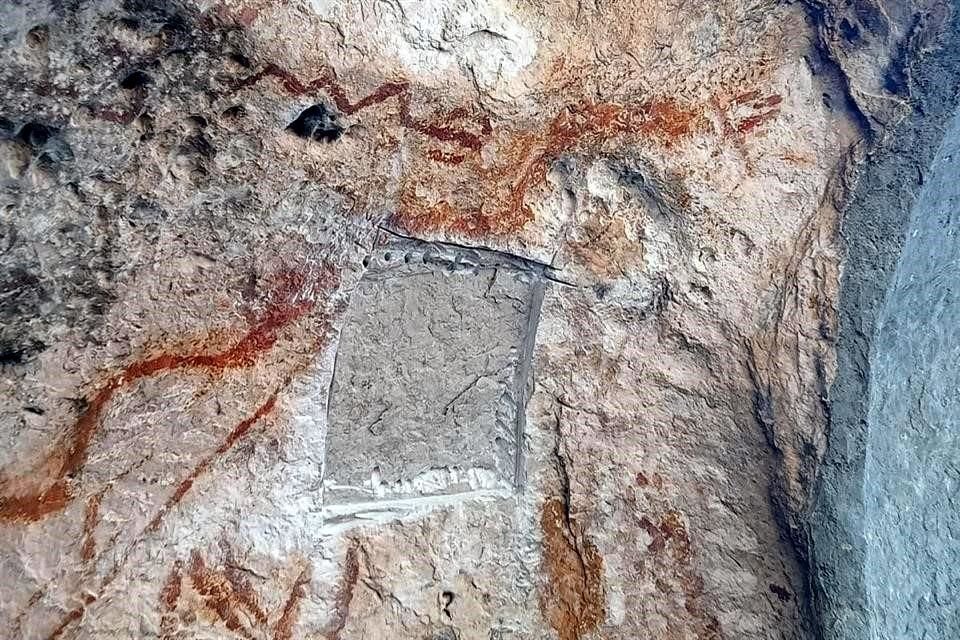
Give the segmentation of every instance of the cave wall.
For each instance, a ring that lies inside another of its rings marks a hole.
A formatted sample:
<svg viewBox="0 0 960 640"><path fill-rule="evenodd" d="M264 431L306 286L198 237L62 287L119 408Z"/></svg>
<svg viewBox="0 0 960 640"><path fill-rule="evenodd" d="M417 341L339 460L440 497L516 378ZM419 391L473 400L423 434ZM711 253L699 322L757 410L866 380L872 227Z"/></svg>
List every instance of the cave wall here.
<svg viewBox="0 0 960 640"><path fill-rule="evenodd" d="M819 621L824 638L901 637L896 633L875 629L876 603L871 601L867 575L881 568L874 565L877 541L866 501L871 492L867 466L873 420L870 415L872 398L879 392L874 385L875 360L897 353L877 344L884 304L896 305L892 289L912 220L922 221L926 214L916 202L923 191L928 199L939 197L929 186L935 155L942 144L960 92L959 64L960 31L955 12L941 47L925 58L912 61L905 76L909 78L910 112L886 128L859 168L841 224L844 266L840 289L837 351L838 373L830 392L830 442L819 473L817 494L810 522L812 585ZM919 314L924 307L912 306L903 312ZM931 586L928 575L917 580Z"/></svg>
<svg viewBox="0 0 960 640"><path fill-rule="evenodd" d="M960 578L954 558L959 554L957 494L960 427L957 422L956 366L958 353L956 320L957 302L953 291L958 261L957 222L960 187L957 177L960 148L960 117L953 117L943 143L925 175L892 284L882 308L874 352L868 411L868 429L864 482L866 558L864 576L868 605L876 638L950 637L960 632L960 615L954 605Z"/></svg>
<svg viewBox="0 0 960 640"><path fill-rule="evenodd" d="M853 207L890 132L946 105L951 84L927 103L910 93L950 43L951 4L933 0L902 2L512 2L507 0L277 1L37 0L0 6L0 626L14 638L322 638L797 639L814 638L866 594L829 545L852 532L833 522L858 478L838 456L845 438L865 444L836 417L850 363L851 282L872 267L845 231L867 210Z"/></svg>

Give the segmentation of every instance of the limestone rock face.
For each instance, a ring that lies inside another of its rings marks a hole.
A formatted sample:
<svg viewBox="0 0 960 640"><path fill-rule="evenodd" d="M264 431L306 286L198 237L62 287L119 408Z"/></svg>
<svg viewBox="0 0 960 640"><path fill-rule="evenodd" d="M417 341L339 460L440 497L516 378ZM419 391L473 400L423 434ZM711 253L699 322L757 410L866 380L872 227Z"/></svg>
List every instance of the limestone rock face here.
<svg viewBox="0 0 960 640"><path fill-rule="evenodd" d="M960 149L960 118L955 117L918 199L893 285L883 308L869 407L870 430L865 473L866 536L870 542L864 576L873 629L882 636L916 638L960 631L960 621L947 601L953 598L960 575L953 564L938 561L959 554L957 538L957 517L958 449L955 392L940 385L955 386L957 345L954 324L956 301L941 280L954 280L957 250L956 205L960 187L955 178Z"/></svg>
<svg viewBox="0 0 960 640"><path fill-rule="evenodd" d="M813 638L819 631L808 524L831 420L843 248L838 231L862 164L912 111L913 69L941 49L955 12L941 0L836 2L614 0L609 2L476 0L196 0L25 0L0 7L0 626L13 638L169 638L692 639ZM842 597L828 579L821 592Z"/></svg>

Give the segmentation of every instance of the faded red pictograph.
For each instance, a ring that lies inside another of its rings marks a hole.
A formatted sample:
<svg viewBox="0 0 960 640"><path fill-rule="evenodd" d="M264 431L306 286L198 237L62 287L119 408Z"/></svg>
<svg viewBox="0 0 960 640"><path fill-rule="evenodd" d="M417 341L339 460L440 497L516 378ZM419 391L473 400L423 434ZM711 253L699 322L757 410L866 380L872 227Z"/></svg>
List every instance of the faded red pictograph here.
<svg viewBox="0 0 960 640"><path fill-rule="evenodd" d="M159 605L161 638L168 640L181 636L188 627L199 625L222 626L235 637L250 640L257 638L269 638L273 640L291 640L301 604L311 580L311 569L308 564L297 571L294 567L295 576L284 601L272 611L268 611L264 600L254 587L248 574L240 568L230 547L223 544L224 548L224 561L213 567L199 550L193 550L187 562L180 560L174 562L160 592Z"/></svg>
<svg viewBox="0 0 960 640"><path fill-rule="evenodd" d="M264 311L256 315L241 339L228 349L208 354L164 354L138 361L110 379L111 395L144 377L170 371L197 369L213 374L236 368L254 366L263 354L274 346L292 324L311 314L309 353L316 353L327 344L333 314L341 309L313 311L318 302L324 302L339 284L339 276L331 267L327 266L309 276L297 271L284 271L272 277L275 285L266 301ZM276 408L279 393L289 385L296 371L287 371L279 387L247 416L233 427L215 450L205 456L187 473L145 526L129 540L122 540L116 534L100 550L95 545L94 532L99 521L99 512L106 489L88 499L84 520L84 537L81 547L81 560L93 566L103 558L117 558L106 572L99 577L98 584L85 586L81 604L66 613L46 638L55 640L73 625L83 619L89 607L100 599L132 557L132 550L158 529L162 523L190 491L198 479L216 466L217 462L248 437ZM289 628L310 573L304 573L295 585L291 597L277 621L277 629ZM82 445L87 448L100 422L87 416L99 418L105 404L105 400L93 414L89 407L80 420L90 420L92 432L83 435ZM27 521L53 513L53 509L40 512L30 512L27 517L20 513L11 513L10 522ZM175 600L179 588L169 579L163 588L164 598ZM42 600L42 594L30 601L18 620ZM121 542L127 544L119 555L112 553ZM278 631L277 640L286 640L290 637ZM63 476L54 480L65 485L67 478ZM70 432L76 448L77 434ZM73 496L67 492L67 502Z"/></svg>
<svg viewBox="0 0 960 640"><path fill-rule="evenodd" d="M140 380L171 371L194 370L216 375L230 369L246 368L255 364L259 356L273 347L285 329L310 311L314 306L321 291L334 289L339 279L330 268L323 274L309 282L306 275L295 272L279 274L276 278L278 284L269 297L265 310L240 339L231 347L223 351L211 353L163 353L132 363L102 384L60 444L39 463L33 471L18 478L11 478L5 473L0 476L0 522L37 520L64 509L75 496L70 479L79 473L86 461L90 445L101 424L103 413L115 395ZM254 416L254 421L272 409L272 402ZM18 488L24 487L36 487L29 492ZM238 429L250 427L242 422ZM17 491L10 490L11 485L18 487Z"/></svg>
<svg viewBox="0 0 960 640"><path fill-rule="evenodd" d="M732 138L739 143L743 137L777 115L782 98L778 95L762 96L758 90L729 99L716 98L701 106L687 106L668 98L649 100L634 104L584 102L566 106L541 130L505 131L496 142L499 162L486 166L477 154L450 156L435 150L427 151L428 158L458 167L433 170L428 165L411 171L402 182L399 208L392 223L410 233L445 232L472 238L513 236L518 233L536 217L529 200L539 190L545 187L550 169L565 155L579 153L597 153L607 141L614 139L633 139L638 142L669 148L699 135L719 134L720 139ZM460 188L445 189L449 196L431 201L421 193L436 191L435 186L443 181L457 184Z"/></svg>
<svg viewBox="0 0 960 640"><path fill-rule="evenodd" d="M300 96L322 92L328 95L341 113L351 115L394 98L399 106L399 122L402 126L438 141L447 142L474 152L481 150L483 138L493 132L487 114L470 112L466 107L457 107L446 113L436 114L424 119L415 118L412 114L410 84L405 80L383 82L371 92L354 102L350 100L345 89L339 82L334 71L326 67L318 77L303 83L291 72L275 64L268 64L256 73L235 82L233 86L237 89L254 85L268 77L275 78L289 95ZM463 126L455 126L455 122L461 122Z"/></svg>

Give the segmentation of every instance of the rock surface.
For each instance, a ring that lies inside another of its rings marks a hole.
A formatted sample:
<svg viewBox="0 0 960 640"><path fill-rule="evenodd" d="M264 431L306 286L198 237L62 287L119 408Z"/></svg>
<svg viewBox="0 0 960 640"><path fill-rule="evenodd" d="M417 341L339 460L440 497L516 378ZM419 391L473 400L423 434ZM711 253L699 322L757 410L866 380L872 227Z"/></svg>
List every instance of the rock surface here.
<svg viewBox="0 0 960 640"><path fill-rule="evenodd" d="M844 267L838 308L837 377L830 391L830 443L819 473L816 505L811 514L810 538L814 552L811 556L813 592L824 639L910 637L876 628L871 620L879 614L869 600L866 578L869 552L879 539L867 540L868 508L865 504L866 461L874 420L870 415L869 398L879 392L872 387L874 360L889 356L876 346L881 311L889 293L912 215L913 204L931 173L931 164L960 95L960 21L955 10L941 37L941 46L924 57L911 59L903 76L910 78L911 113L887 128L862 163L843 216ZM918 577L933 594L934 581ZM951 637L950 627L945 627L939 637ZM937 565L951 560L942 556L935 559ZM888 579L899 583L901 578L891 573ZM903 361L904 371L914 364Z"/></svg>
<svg viewBox="0 0 960 640"><path fill-rule="evenodd" d="M953 6L942 1L777 2L558 1L522 3L504 0L276 1L35 0L0 7L0 577L0 626L16 638L234 638L627 639L699 640L834 637L851 620L870 631L856 598L880 605L878 581L848 579L837 545L882 525L882 509L853 511L853 524L837 516L859 476L846 474L837 443L854 442L862 476L868 438L833 416L850 382L850 278L866 271L858 238L841 239L840 226L863 215L860 186L879 179L869 168L902 128L953 103L956 71L938 95L922 73L954 43ZM921 169L939 142L939 118L916 148ZM915 190L889 208L890 217L906 221Z"/></svg>
<svg viewBox="0 0 960 640"><path fill-rule="evenodd" d="M958 351L956 325L957 304L952 291L958 254L956 218L960 187L956 179L960 153L960 117L955 117L919 194L893 284L881 310L868 411L869 431L864 475L865 531L867 554L864 579L874 630L879 637L916 638L958 635L960 618L954 604L960 579L957 564L943 561L960 555L960 507L957 502L960 444L957 421L956 366Z"/></svg>

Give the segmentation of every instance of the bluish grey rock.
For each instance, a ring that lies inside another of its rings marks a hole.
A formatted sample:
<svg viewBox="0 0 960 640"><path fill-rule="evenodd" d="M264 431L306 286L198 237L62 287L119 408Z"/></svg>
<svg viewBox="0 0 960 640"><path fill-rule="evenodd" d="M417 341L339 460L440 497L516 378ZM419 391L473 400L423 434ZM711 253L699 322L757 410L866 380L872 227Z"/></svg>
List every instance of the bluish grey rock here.
<svg viewBox="0 0 960 640"><path fill-rule="evenodd" d="M869 395L868 430L864 483L866 559L864 578L874 638L907 639L960 638L960 563L960 427L960 366L960 301L957 290L960 280L960 114L956 115L913 209L912 219L891 290L882 311L873 364L874 373Z"/></svg>
<svg viewBox="0 0 960 640"><path fill-rule="evenodd" d="M952 289L956 280L957 230L957 125L946 128L956 107L960 78L960 25L956 11L937 52L909 66L911 115L887 131L864 165L843 216L844 264L839 307L838 374L830 393L830 441L821 471L811 523L811 579L821 637L827 640L957 638L957 614L956 523L960 517L949 491L957 462L955 405L957 336Z"/></svg>

